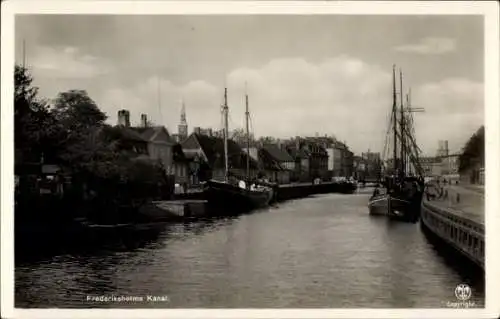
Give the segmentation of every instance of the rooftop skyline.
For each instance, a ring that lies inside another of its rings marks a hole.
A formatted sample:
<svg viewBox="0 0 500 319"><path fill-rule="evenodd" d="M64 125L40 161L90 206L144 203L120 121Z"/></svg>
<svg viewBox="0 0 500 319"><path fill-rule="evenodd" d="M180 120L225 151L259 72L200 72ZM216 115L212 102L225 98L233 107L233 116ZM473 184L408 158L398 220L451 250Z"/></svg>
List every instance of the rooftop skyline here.
<svg viewBox="0 0 500 319"><path fill-rule="evenodd" d="M141 112L158 125L166 125L171 133L177 132L183 100L185 104L189 127L221 128L220 106L223 100L224 86L228 87L231 129L244 127L244 98L246 81L252 117L252 132L257 136L272 136L283 138L299 135L332 134L345 143L357 154L368 151L382 152L392 103L392 64L402 67L405 93L411 86L413 106L425 108L425 113L414 114L417 142L426 155L435 155L439 140L449 140L450 153L458 151L472 134L484 123L483 71L484 53L482 18L474 16L359 16L352 15L312 16L152 16L29 15L16 18L16 62L22 63L22 41L26 42L26 60L42 97L53 98L60 92L72 89L85 89L109 118L108 123L116 124L118 109L130 109L132 123L139 123Z"/></svg>

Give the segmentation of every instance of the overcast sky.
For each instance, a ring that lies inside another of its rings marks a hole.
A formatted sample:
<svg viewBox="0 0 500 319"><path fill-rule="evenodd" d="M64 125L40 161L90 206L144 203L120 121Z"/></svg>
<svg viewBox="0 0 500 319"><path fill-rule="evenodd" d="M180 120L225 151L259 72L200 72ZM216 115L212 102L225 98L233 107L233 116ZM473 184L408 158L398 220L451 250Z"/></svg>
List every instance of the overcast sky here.
<svg viewBox="0 0 500 319"><path fill-rule="evenodd" d="M345 141L356 154L367 150L382 151L392 99L392 63L403 69L405 92L411 85L413 106L425 108L425 113L415 113L417 140L425 154L435 154L439 139L447 139L452 152L460 149L469 137L484 122L483 65L483 17L463 16L246 16L128 16L40 15L36 16L21 16L16 19L16 62L22 62L22 40L26 40L26 58L42 97L53 98L60 92L72 89L85 89L108 116L111 124L116 124L118 109L130 109L132 123L139 123L140 113L146 113L153 122L166 125L171 133L176 133L180 115L181 99L185 101L190 132L194 126L221 128L220 108L224 86L228 87L231 129L244 127L244 83L247 82L253 131L257 136L289 137L299 135L332 134Z"/></svg>

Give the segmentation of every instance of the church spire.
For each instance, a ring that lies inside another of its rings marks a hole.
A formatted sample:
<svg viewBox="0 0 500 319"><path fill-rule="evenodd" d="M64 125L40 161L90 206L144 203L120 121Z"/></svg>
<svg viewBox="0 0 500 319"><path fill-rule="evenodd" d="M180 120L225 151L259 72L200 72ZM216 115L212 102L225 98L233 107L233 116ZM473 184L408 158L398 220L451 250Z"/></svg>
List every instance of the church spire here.
<svg viewBox="0 0 500 319"><path fill-rule="evenodd" d="M186 118L186 112L184 100L182 100L181 114L180 118L180 122L178 126L178 135L181 141L187 138L188 134L188 126Z"/></svg>
<svg viewBox="0 0 500 319"><path fill-rule="evenodd" d="M187 125L186 114L186 112L184 100L182 100L182 106L181 111L180 124L183 125Z"/></svg>

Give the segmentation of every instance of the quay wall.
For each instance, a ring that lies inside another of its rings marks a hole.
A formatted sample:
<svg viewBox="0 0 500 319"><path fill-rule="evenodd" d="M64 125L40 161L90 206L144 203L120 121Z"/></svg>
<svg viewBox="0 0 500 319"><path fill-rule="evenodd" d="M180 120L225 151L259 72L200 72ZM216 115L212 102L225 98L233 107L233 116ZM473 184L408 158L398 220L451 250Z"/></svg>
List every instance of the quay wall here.
<svg viewBox="0 0 500 319"><path fill-rule="evenodd" d="M295 184L279 185L277 189L276 201L283 201L292 199L303 198L312 195L316 194L337 193L350 193L354 192L356 188L354 185L346 183L330 182L318 184L307 183Z"/></svg>
<svg viewBox="0 0 500 319"><path fill-rule="evenodd" d="M286 184L278 185L275 189L274 201L282 201L301 198L316 194L335 193L352 193L357 188L351 184L334 182L328 182L326 183L316 184L308 183ZM187 193L175 194L173 200L204 200L204 194L202 190L197 190Z"/></svg>
<svg viewBox="0 0 500 319"><path fill-rule="evenodd" d="M421 206L421 225L427 230L431 232L438 237L450 247L484 270L484 264L485 256L484 251L485 247L484 234L484 225L476 222L468 218L463 217L449 209L442 208L428 200L424 199Z"/></svg>
<svg viewBox="0 0 500 319"><path fill-rule="evenodd" d="M272 202L280 202L293 199L303 198L314 194L339 193L352 193L356 190L356 186L352 184L335 182L328 182L326 183L316 184L308 183L286 184L273 186L274 189ZM148 212L165 211L165 214L172 218L186 216L185 212L186 208L196 202L206 201L205 193L201 189L197 189L184 193L175 194L171 201L166 201L161 205L151 205L156 207L147 210ZM179 206L174 210L171 206L167 209L165 206L169 203L175 207L175 203L186 202L186 204ZM208 210L203 213L197 213L191 217L199 217L208 214ZM161 208L156 206L164 206ZM147 215L155 215L150 213Z"/></svg>
<svg viewBox="0 0 500 319"><path fill-rule="evenodd" d="M203 200L204 198L204 193L201 189L198 189L185 193L174 194L173 199L176 200Z"/></svg>

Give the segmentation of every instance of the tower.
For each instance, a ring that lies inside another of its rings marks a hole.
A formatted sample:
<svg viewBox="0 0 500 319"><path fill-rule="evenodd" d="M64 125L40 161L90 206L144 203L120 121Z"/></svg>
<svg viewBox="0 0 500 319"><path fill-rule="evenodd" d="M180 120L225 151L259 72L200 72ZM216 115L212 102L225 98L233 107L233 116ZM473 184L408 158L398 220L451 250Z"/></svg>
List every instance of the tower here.
<svg viewBox="0 0 500 319"><path fill-rule="evenodd" d="M127 110L119 110L118 113L118 125L121 126L130 127L130 112Z"/></svg>
<svg viewBox="0 0 500 319"><path fill-rule="evenodd" d="M181 141L187 138L188 134L188 125L186 119L186 115L185 106L184 102L182 102L182 106L180 119L180 123L178 126L178 134L179 138Z"/></svg>
<svg viewBox="0 0 500 319"><path fill-rule="evenodd" d="M440 140L438 143L438 150L437 155L438 157L447 156L449 155L448 142L447 140Z"/></svg>
<svg viewBox="0 0 500 319"><path fill-rule="evenodd" d="M145 114L141 114L141 127L145 128L146 127L148 126L147 115Z"/></svg>

